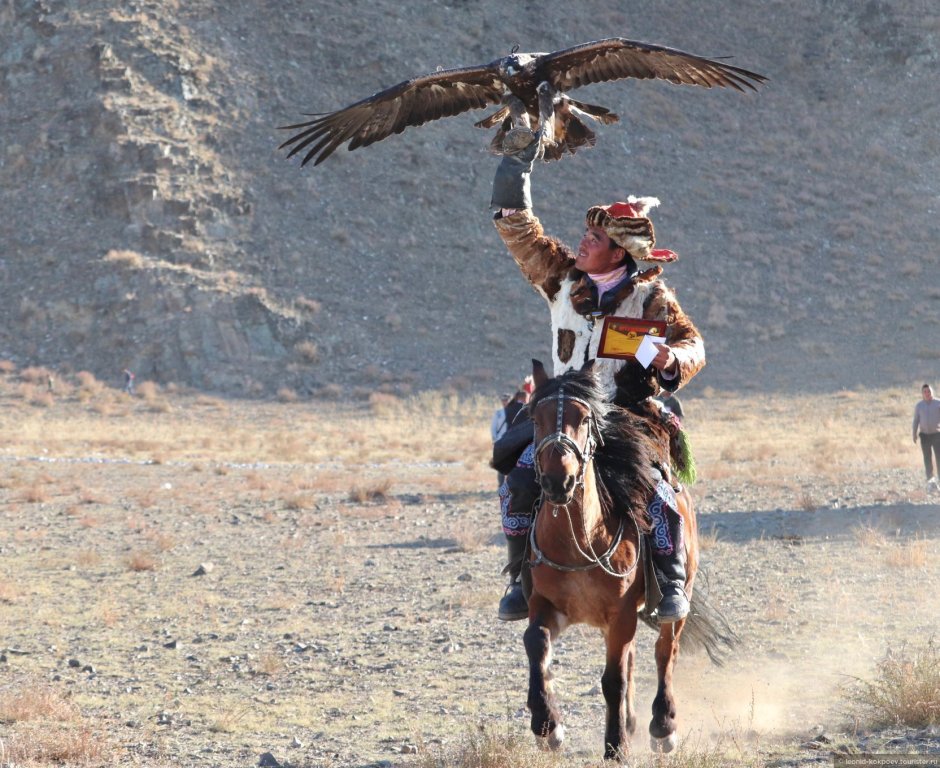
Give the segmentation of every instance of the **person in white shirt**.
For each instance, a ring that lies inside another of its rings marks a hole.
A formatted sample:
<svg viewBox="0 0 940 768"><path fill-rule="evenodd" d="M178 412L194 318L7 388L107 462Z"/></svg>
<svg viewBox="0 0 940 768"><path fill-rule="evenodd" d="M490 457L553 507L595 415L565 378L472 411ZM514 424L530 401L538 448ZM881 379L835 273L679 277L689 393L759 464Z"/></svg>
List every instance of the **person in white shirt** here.
<svg viewBox="0 0 940 768"><path fill-rule="evenodd" d="M934 398L932 387L926 383L922 387L922 400L915 405L912 429L914 443L920 438L927 484L927 492L936 492L940 491L934 465L940 471L940 402Z"/></svg>

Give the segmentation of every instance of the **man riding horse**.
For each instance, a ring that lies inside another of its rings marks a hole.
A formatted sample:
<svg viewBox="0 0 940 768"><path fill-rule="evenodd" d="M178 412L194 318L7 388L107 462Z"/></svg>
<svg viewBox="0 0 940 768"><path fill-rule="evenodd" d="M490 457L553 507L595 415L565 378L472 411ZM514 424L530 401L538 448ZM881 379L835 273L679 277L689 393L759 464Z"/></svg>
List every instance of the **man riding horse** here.
<svg viewBox="0 0 940 768"><path fill-rule="evenodd" d="M518 127L506 143L524 144L523 149L505 154L494 178L492 201L495 227L525 277L548 302L552 324L554 373L555 377L593 361L593 372L613 403L655 418L660 412L651 399L658 394L676 392L706 364L702 337L661 278L661 265L678 258L672 251L654 249L655 235L647 212L660 202L654 198L629 197L627 201L591 207L586 214L586 228L576 253L557 240L546 235L531 208L530 173L540 150L542 135ZM668 446L661 468L664 478L648 508L653 528L649 543L663 598L655 612L661 623L677 622L686 616L690 605L685 590L686 574L681 522L669 478ZM500 489L501 512L509 551L510 585L499 606L499 618L506 621L527 618L527 606L520 577L533 508L539 492L533 468L534 447L529 444ZM603 323L605 316L665 322L665 343L660 343L648 369L635 359L597 357ZM650 268L641 271L636 262L655 262Z"/></svg>

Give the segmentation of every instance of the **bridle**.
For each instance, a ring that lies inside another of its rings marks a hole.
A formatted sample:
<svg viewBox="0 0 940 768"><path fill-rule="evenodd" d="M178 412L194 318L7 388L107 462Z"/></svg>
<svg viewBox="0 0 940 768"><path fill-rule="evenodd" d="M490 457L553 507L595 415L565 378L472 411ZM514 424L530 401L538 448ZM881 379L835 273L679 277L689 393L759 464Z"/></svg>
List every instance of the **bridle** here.
<svg viewBox="0 0 940 768"><path fill-rule="evenodd" d="M604 445L595 413L590 403L583 399L565 393L563 384L555 394L541 399L534 406L533 411L544 404L553 401L557 403L555 431L542 439L536 447L534 457L534 467L536 479L540 481L541 473L539 458L542 452L548 448L556 448L561 453L572 452L578 460L579 468L575 489L583 486L585 471L597 448ZM565 402L577 403L589 410L590 428L583 448L562 430Z"/></svg>
<svg viewBox="0 0 940 768"><path fill-rule="evenodd" d="M595 413L590 403L583 399L565 393L562 384L555 394L538 400L532 408L533 412L544 403L553 401L557 403L555 431L542 439L536 447L534 457L534 468L537 481L541 479L539 460L541 453L548 448L557 448L561 453L572 452L579 462L579 471L572 494L583 486L586 469L598 447L603 447L604 443ZM560 506L565 510L576 551L588 562L581 565L565 565L551 560L539 549L536 539L536 526L534 518L530 526L529 543L534 559L530 563L530 567L545 565L562 572L586 571L598 567L608 574L617 578L628 578L634 571L639 561L639 552L629 568L623 572L616 571L611 560L623 540L624 530L624 521L621 517L618 528L606 552L598 556L591 547L587 531L583 531L589 552L582 551L574 530L574 524L567 503ZM566 402L582 404L588 411L590 422L587 439L583 448L563 431L563 416ZM637 542L642 540L637 522L631 515L637 530ZM553 515L557 517L559 505L554 505Z"/></svg>

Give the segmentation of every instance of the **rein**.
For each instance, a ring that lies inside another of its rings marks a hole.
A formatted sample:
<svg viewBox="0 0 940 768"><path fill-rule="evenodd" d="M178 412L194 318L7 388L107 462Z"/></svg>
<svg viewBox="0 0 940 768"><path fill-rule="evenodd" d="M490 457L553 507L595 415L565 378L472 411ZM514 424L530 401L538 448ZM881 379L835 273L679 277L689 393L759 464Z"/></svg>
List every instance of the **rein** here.
<svg viewBox="0 0 940 768"><path fill-rule="evenodd" d="M539 455L549 447L558 448L561 453L568 451L574 454L579 463L579 470L573 493L580 487L583 495L584 479L587 467L592 460L597 447L605 445L591 404L584 399L565 394L562 384L555 395L541 399L535 404L535 408L552 400L557 402L555 432L540 440L535 450L534 467L537 480L541 478ZM574 544L578 552L587 562L581 565L566 565L554 562L539 549L536 539L536 518L531 523L528 543L535 558L530 564L531 567L545 565L562 572L588 571L598 567L610 576L623 579L629 577L636 569L639 559L639 552L629 568L623 572L615 571L611 559L623 541L624 521L621 517L618 528L606 552L599 556L594 552L582 517L582 527L589 553L585 553L578 542L571 513L568 507L569 502L560 507L565 511ZM564 406L566 402L579 403L588 409L591 426L583 449L563 431ZM636 519L631 515L636 530L638 544L642 539ZM558 505L554 505L553 515L557 517Z"/></svg>

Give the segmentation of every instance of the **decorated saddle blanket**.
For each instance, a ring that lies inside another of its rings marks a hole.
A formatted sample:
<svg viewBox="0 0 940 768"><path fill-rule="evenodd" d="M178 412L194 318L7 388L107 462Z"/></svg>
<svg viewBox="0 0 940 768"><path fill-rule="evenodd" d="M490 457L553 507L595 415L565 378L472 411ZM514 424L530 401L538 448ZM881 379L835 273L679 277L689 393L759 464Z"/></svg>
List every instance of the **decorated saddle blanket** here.
<svg viewBox="0 0 940 768"><path fill-rule="evenodd" d="M679 515L678 504L675 489L664 479L660 479L656 487L654 495L650 500L647 509L651 525L651 530L649 536L651 546L655 552L670 556L681 543L673 540L667 516L670 509L675 516Z"/></svg>

